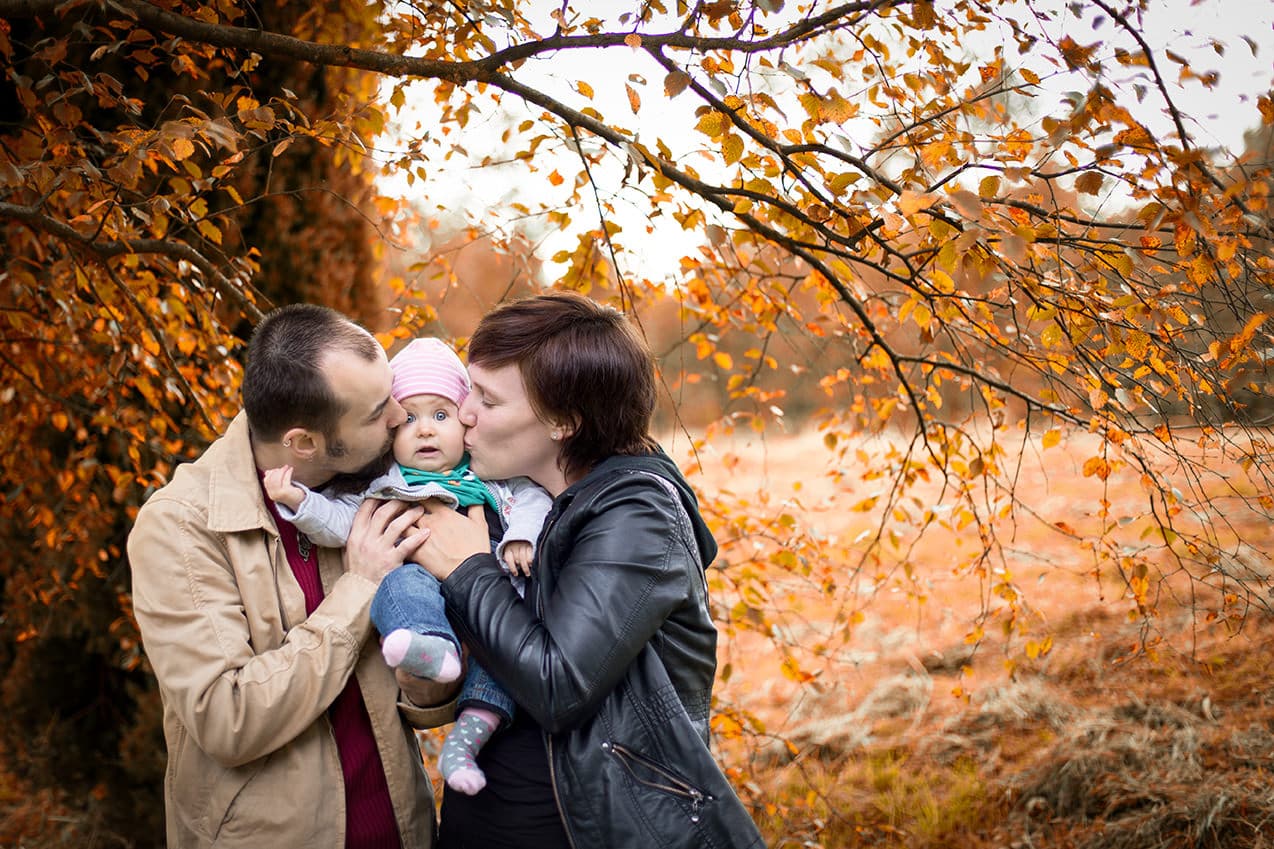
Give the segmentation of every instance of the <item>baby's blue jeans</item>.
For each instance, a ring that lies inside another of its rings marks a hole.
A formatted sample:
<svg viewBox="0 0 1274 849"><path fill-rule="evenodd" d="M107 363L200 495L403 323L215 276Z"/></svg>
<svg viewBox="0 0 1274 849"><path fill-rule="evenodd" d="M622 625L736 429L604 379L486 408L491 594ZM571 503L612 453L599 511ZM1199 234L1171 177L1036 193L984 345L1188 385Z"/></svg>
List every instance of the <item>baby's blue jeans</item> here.
<svg viewBox="0 0 1274 849"><path fill-rule="evenodd" d="M460 652L460 643L445 615L445 607L438 581L417 563L407 563L393 571L383 579L374 597L371 609L372 622L383 637L400 627L424 635L446 638ZM466 676L459 697L458 707L486 707L501 715L505 722L511 721L515 705L512 699L484 668L470 657Z"/></svg>

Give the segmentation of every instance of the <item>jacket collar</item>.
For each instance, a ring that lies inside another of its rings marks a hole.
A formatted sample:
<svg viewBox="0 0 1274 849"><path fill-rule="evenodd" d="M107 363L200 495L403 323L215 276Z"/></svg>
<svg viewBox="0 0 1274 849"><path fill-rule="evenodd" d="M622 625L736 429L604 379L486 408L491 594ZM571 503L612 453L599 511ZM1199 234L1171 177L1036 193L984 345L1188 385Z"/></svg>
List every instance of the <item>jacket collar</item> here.
<svg viewBox="0 0 1274 849"><path fill-rule="evenodd" d="M676 465L662 450L658 450L649 453L637 455L614 455L597 464L579 481L567 488L555 501L555 510L564 510L584 490L598 483L613 479L616 474L639 472L658 476L667 481L677 493L688 515L699 551L702 565L706 568L717 556L718 546L700 512L696 495Z"/></svg>
<svg viewBox="0 0 1274 849"><path fill-rule="evenodd" d="M266 505L253 455L246 414L241 411L233 420L223 436L212 445L201 460L209 465L208 486L208 521L210 530L216 532L237 532L262 528L275 532L275 526Z"/></svg>

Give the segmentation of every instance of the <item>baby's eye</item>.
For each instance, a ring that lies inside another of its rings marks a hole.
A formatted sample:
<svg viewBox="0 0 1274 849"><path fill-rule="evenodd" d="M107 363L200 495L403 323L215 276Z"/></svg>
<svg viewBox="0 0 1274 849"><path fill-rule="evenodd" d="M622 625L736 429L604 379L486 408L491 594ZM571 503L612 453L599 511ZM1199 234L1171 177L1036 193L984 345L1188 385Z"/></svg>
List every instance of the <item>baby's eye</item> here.
<svg viewBox="0 0 1274 849"><path fill-rule="evenodd" d="M434 416L434 420L438 422L444 422L448 419L448 415L446 411L439 410L435 412Z"/></svg>
<svg viewBox="0 0 1274 849"><path fill-rule="evenodd" d="M414 413L407 413L406 424L410 424L416 421L416 417Z"/></svg>

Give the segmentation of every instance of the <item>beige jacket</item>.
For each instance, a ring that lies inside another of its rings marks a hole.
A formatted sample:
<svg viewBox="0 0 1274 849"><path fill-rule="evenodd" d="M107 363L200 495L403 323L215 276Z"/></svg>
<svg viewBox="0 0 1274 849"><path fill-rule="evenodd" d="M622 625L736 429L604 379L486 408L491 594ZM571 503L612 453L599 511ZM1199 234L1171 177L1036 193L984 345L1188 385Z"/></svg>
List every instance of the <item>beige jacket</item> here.
<svg viewBox="0 0 1274 849"><path fill-rule="evenodd" d="M401 703L392 672L381 659L368 615L375 586L364 578L344 573L340 550L319 549L319 567L326 597L307 619L302 591L291 572L275 525L264 502L250 447L246 420L242 412L198 461L179 466L170 483L151 496L140 511L128 541L136 619L163 698L168 761L165 782L168 849L196 847L343 848L345 840L345 798L339 758L326 711L354 671L365 699L387 777L404 849L429 849L435 829L433 794L411 724L428 728L451 720L453 705L425 710Z"/></svg>

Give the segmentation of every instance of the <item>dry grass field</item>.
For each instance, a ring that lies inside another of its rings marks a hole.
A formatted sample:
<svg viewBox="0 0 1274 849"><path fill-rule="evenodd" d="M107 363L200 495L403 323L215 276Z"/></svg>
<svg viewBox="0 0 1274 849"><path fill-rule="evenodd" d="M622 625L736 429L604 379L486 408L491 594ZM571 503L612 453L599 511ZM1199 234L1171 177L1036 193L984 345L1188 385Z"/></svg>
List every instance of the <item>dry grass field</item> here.
<svg viewBox="0 0 1274 849"><path fill-rule="evenodd" d="M1101 483L1081 471L1094 446L1082 436L1040 452L1038 444L1026 444L1016 485L1037 511L998 525L999 552L990 578L952 567L977 536L937 526L903 546L911 571L888 570L888 546L869 579L854 571L852 540L875 529L880 517L852 510L870 489L848 468L837 491L827 480L828 456L817 433L763 438L749 432L699 452L701 492L766 490L758 511L781 507L833 550L847 552L844 583L833 587L771 573L769 603L784 624L774 638L738 629L724 639L718 708L732 717L720 749L741 787L764 805L763 828L772 847L958 847L1115 849L1232 848L1274 846L1274 676L1270 673L1274 618L1258 606L1249 608L1240 628L1223 618L1207 622L1208 593L1171 573L1155 586L1156 616L1138 618L1126 583L1074 537L1096 528L1103 498L1125 546L1143 539L1144 497L1136 476L1125 470ZM1253 578L1268 574L1269 523L1233 502L1216 534ZM1208 462L1209 475L1192 483L1199 493L1218 500L1255 492L1244 470ZM1005 606L990 588L1002 577L1020 591L1026 629L1007 635L995 627ZM813 677L800 681L782 669L783 641L831 647L804 667ZM751 568L744 539L721 552L726 571ZM684 462L689 441L669 438L670 452ZM979 622L986 626L981 640L968 639ZM1059 516L1078 534L1058 533ZM852 620L834 614L853 608Z"/></svg>

